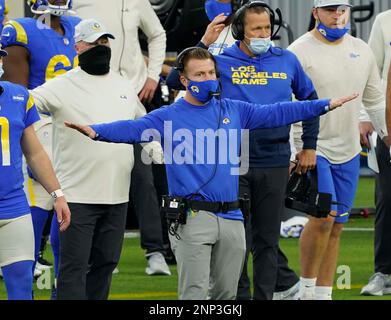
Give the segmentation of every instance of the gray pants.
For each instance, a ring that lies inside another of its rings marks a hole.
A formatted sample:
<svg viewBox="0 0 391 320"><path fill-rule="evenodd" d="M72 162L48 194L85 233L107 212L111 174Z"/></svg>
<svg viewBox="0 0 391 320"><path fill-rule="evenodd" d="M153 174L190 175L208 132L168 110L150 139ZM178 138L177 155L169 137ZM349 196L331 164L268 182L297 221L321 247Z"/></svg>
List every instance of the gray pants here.
<svg viewBox="0 0 391 320"><path fill-rule="evenodd" d="M389 150L383 142L379 138L377 142L377 155L380 173L376 179L376 195L375 193L376 202L375 238L375 272L380 272L386 274L391 274L391 167Z"/></svg>
<svg viewBox="0 0 391 320"><path fill-rule="evenodd" d="M82 204L68 203L72 214L70 226L66 231L60 234L60 260L59 273L57 285L57 296L59 300L104 300L108 298L113 270L118 265L123 242L125 228L127 209L127 203L116 205L104 205Z"/></svg>
<svg viewBox="0 0 391 320"><path fill-rule="evenodd" d="M178 296L180 300L205 300L209 298L213 300L234 300L236 296L238 281L242 270L245 253L245 235L243 222L224 219L218 217L212 213L201 211L191 216L188 216L187 224L179 226L178 233L181 238L180 241L170 235L171 245L177 261L178 279Z"/></svg>

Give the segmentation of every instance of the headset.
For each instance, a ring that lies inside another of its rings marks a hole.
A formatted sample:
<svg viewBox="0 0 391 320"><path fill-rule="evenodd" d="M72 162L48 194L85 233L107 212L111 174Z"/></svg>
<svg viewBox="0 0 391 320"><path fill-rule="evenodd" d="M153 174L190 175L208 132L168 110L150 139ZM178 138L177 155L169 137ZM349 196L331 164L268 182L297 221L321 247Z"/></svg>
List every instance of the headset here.
<svg viewBox="0 0 391 320"><path fill-rule="evenodd" d="M221 92L220 72L218 70L217 66L217 62L214 56L210 52L205 49L202 50L208 51L209 58L213 61L215 66L216 76L219 81L219 89L216 93L212 93L212 95L219 100L219 106L220 104L219 113L217 131L221 128L222 109ZM184 72L185 67L184 65L184 61L188 54L192 51L196 49L202 49L197 47L190 47L185 49L178 55L175 63L173 68L180 72ZM199 192L212 181L215 176L217 172L217 161L216 159L214 169L210 177L203 183L201 185L196 191L190 194L185 196L184 198L190 198L191 199L196 196L200 196ZM218 142L214 145L217 148L215 154L217 158L218 155L219 143Z"/></svg>
<svg viewBox="0 0 391 320"><path fill-rule="evenodd" d="M184 65L184 61L185 59L193 50L198 49L202 49L199 47L190 47L185 49L180 53L178 55L176 61L173 68L178 71L180 72L184 72L185 67ZM212 54L208 52L209 54L209 58L214 62L216 74L217 79L220 79L220 73L217 67L217 62L215 58Z"/></svg>
<svg viewBox="0 0 391 320"><path fill-rule="evenodd" d="M234 39L242 41L245 39L244 28L244 22L245 14L249 9L257 7L262 7L266 9L270 16L271 24L271 39L273 40L278 33L281 28L282 24L282 14L280 9L278 8L274 11L271 7L264 2L258 0L252 1L245 3L245 0L241 2L243 4L236 12L233 18L232 25L232 34ZM279 22L277 30L274 32L275 27L276 23L276 13L278 17L278 22Z"/></svg>

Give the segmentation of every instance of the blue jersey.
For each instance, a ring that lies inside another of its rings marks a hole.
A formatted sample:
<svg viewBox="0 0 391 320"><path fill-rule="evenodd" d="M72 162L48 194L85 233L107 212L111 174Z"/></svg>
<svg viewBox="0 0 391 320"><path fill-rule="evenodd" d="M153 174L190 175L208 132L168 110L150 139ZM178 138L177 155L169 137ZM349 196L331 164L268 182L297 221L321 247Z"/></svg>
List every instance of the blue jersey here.
<svg viewBox="0 0 391 320"><path fill-rule="evenodd" d="M18 85L7 82L0 82L0 85L4 90L0 97L0 129L1 133L0 156L0 219L11 219L21 216L30 212L29 206L26 199L23 189L24 178L22 171L22 157L21 140L24 130L40 119L32 97L23 86Z"/></svg>
<svg viewBox="0 0 391 320"><path fill-rule="evenodd" d="M3 28L3 24L4 18L7 13L8 9L7 11L7 6L5 2L5 0L0 0L0 33Z"/></svg>
<svg viewBox="0 0 391 320"><path fill-rule="evenodd" d="M119 143L131 143L148 142L152 138L159 141L156 137L165 137L160 141L163 147L170 195L186 197L196 193L200 194L204 201L215 202L232 202L237 200L239 184L238 175L232 174L239 167L239 163L235 161L235 157L239 158L241 139L241 129L271 128L286 125L318 116L325 112L325 107L329 105L329 100L318 100L302 102L286 102L265 106L224 99L220 102L214 98L204 106L194 106L181 99L169 107L160 108L137 120L119 121L114 123L90 126L98 133L98 140ZM205 148L203 133L211 130L219 132L219 145L217 153L210 159L211 153L215 152L215 145ZM234 220L243 220L239 209L226 214L218 213L222 218ZM227 140L223 142L223 137L234 137ZM233 159L230 153L235 153ZM230 161L227 156L228 152Z"/></svg>
<svg viewBox="0 0 391 320"><path fill-rule="evenodd" d="M285 101L292 101L292 94L299 100L307 100L315 90L311 80L304 71L297 57L289 51L279 48L271 47L267 53L252 58L245 54L239 47L239 41L231 47L225 50L223 54L216 56L221 77L222 87L222 97L255 103L267 104ZM250 134L250 167L284 167L289 165L291 152L289 142L290 125L281 128L253 130ZM310 140L316 140L317 130ZM316 150L316 141L310 147Z"/></svg>
<svg viewBox="0 0 391 320"><path fill-rule="evenodd" d="M72 69L78 65L78 57L74 48L74 34L75 26L80 22L80 18L65 16L61 18L61 24L64 30L64 36L59 35L56 31L46 25L38 19L28 18L15 19L6 23L2 32L1 41L3 48L14 46L21 46L27 49L29 53L29 65L30 67L28 89L33 89L41 85L47 81Z"/></svg>

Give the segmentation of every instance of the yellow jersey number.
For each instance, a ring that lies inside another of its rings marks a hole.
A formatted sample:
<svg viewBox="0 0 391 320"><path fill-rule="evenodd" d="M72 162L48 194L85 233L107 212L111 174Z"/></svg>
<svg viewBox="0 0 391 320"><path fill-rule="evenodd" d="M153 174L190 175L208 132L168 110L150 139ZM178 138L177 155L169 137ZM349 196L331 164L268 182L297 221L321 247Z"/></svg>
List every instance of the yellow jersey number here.
<svg viewBox="0 0 391 320"><path fill-rule="evenodd" d="M46 81L48 81L58 76L67 72L68 71L64 68L68 68L70 67L75 68L77 67L79 62L78 57L78 56L75 57L73 63L73 67L68 57L64 55L57 55L50 59L46 69L45 80ZM59 64L60 64L64 67L55 71Z"/></svg>
<svg viewBox="0 0 391 320"><path fill-rule="evenodd" d="M10 166L11 164L10 157L10 153L9 132L9 124L8 119L4 117L0 117L1 142L2 163L2 166Z"/></svg>

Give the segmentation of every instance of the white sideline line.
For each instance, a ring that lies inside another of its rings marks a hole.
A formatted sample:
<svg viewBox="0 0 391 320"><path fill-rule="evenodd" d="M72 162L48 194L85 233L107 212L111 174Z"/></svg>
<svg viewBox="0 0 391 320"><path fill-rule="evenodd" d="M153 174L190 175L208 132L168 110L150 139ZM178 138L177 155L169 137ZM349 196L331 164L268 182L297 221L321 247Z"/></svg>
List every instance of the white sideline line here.
<svg viewBox="0 0 391 320"><path fill-rule="evenodd" d="M348 232L374 232L374 228L344 228L343 231ZM140 237L140 233L136 231L126 231L124 235L124 238L127 239L139 238Z"/></svg>
<svg viewBox="0 0 391 320"><path fill-rule="evenodd" d="M373 232L375 231L374 228L345 228L342 230L349 232Z"/></svg>
<svg viewBox="0 0 391 320"><path fill-rule="evenodd" d="M138 238L140 237L140 233L136 231L126 231L124 234L124 238L127 239L134 238Z"/></svg>

